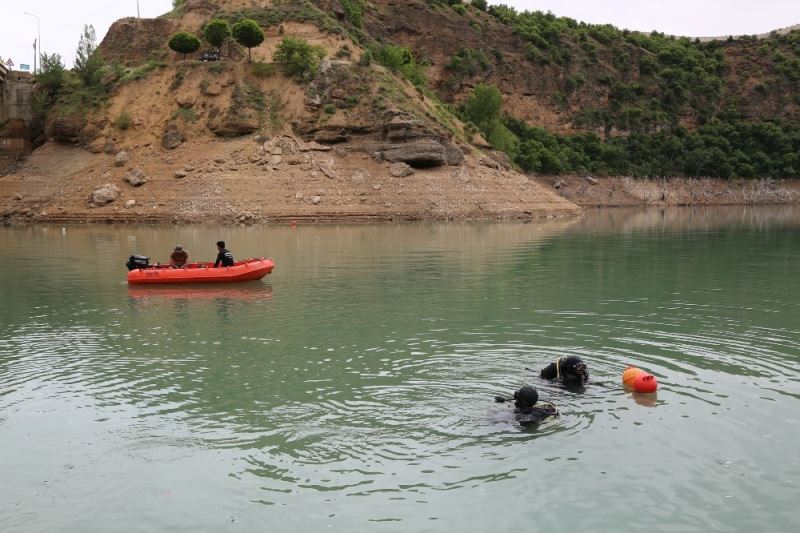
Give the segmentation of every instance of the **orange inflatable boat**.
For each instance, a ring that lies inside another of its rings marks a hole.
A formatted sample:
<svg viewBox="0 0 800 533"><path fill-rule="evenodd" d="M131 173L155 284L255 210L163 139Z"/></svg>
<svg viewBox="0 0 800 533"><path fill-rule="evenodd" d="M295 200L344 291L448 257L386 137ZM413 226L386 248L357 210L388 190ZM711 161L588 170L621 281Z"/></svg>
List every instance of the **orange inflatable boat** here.
<svg viewBox="0 0 800 533"><path fill-rule="evenodd" d="M214 263L190 263L184 268L177 269L166 266L152 266L144 268L139 268L129 271L127 277L128 284L163 284L186 283L222 283L252 281L261 279L272 271L275 265L273 260L268 258L260 258L237 261L232 267L224 267L214 268Z"/></svg>

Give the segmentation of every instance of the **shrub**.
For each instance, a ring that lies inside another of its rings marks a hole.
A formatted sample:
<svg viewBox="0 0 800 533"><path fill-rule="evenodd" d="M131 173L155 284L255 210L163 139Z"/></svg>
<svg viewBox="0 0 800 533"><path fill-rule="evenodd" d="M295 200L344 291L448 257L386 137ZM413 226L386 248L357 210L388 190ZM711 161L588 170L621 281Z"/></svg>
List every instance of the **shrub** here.
<svg viewBox="0 0 800 533"><path fill-rule="evenodd" d="M274 64L261 62L254 62L251 66L251 73L255 76L259 78L265 78L272 77L276 72L276 67Z"/></svg>
<svg viewBox="0 0 800 533"><path fill-rule="evenodd" d="M168 43L169 48L178 53L182 53L185 61L187 53L192 53L198 50L201 44L199 38L193 34L188 32L183 31L173 34Z"/></svg>
<svg viewBox="0 0 800 533"><path fill-rule="evenodd" d="M132 118L127 110L123 109L117 117L115 118L114 123L115 127L121 130L125 130L129 129L132 125Z"/></svg>
<svg viewBox="0 0 800 533"><path fill-rule="evenodd" d="M336 107L332 104L326 104L323 109L326 114L335 114L336 110Z"/></svg>
<svg viewBox="0 0 800 533"><path fill-rule="evenodd" d="M233 26L232 32L233 36L238 43L248 49L248 61L251 61L251 48L259 46L264 40L264 32L256 21L249 19L244 19Z"/></svg>
<svg viewBox="0 0 800 533"><path fill-rule="evenodd" d="M285 73L290 76L294 76L303 79L308 79L314 76L318 69L320 63L325 56L326 52L323 47L311 45L306 41L300 38L288 37L284 37L277 47L273 58L282 68Z"/></svg>
<svg viewBox="0 0 800 533"><path fill-rule="evenodd" d="M476 8L482 11L486 11L488 7L488 5L487 0L472 0L471 5Z"/></svg>

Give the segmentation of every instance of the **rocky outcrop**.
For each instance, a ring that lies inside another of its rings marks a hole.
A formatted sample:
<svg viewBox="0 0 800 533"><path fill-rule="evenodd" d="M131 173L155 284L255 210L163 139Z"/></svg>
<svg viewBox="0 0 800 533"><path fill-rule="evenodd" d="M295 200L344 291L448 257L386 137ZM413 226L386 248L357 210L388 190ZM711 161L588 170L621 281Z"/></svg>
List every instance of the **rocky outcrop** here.
<svg viewBox="0 0 800 533"><path fill-rule="evenodd" d="M222 113L215 109L210 114L207 123L207 127L216 135L222 137L237 137L253 133L259 129L260 125L260 119L255 111L248 109L243 109L232 112Z"/></svg>
<svg viewBox="0 0 800 533"><path fill-rule="evenodd" d="M47 130L47 136L62 144L77 144L79 143L82 130L85 125L83 121L72 117L56 117L50 124Z"/></svg>
<svg viewBox="0 0 800 533"><path fill-rule="evenodd" d="M402 162L416 168L447 165L447 159L446 150L442 144L431 139L424 139L418 141L396 145L392 145L381 151L380 155L382 159L393 163Z"/></svg>
<svg viewBox="0 0 800 533"><path fill-rule="evenodd" d="M104 184L97 188L91 193L90 198L91 203L98 206L105 205L114 201L120 196L120 189L112 184Z"/></svg>

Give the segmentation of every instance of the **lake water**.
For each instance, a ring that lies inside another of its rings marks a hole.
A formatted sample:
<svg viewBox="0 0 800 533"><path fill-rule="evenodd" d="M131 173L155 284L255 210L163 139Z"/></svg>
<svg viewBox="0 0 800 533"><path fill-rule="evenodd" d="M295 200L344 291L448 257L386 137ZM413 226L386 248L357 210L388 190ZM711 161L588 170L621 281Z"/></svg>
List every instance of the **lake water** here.
<svg viewBox="0 0 800 533"><path fill-rule="evenodd" d="M585 218L528 223L440 223L230 228L202 227L58 227L0 228L0 512L2 532L332 531L798 531L800 515L800 208L737 208L591 211ZM123 265L129 253L144 253L164 262L173 244L184 244L194 259L213 259L218 238L225 238L237 258L265 255L275 258L278 267L264 281L240 286L128 289ZM533 428L518 427L509 407L492 400L529 383L561 408L561 418ZM543 381L532 371L566 354L582 356L589 366L592 380L583 392L570 392ZM656 397L631 394L619 385L626 364L636 364L656 374L661 385Z"/></svg>

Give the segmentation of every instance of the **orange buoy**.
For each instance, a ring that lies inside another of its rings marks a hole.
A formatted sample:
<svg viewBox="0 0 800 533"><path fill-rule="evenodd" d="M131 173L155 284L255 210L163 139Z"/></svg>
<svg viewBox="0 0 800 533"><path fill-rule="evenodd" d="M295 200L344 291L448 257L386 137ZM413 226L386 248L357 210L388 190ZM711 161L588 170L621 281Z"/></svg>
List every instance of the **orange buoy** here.
<svg viewBox="0 0 800 533"><path fill-rule="evenodd" d="M653 393L657 391L658 383L654 375L643 373L636 376L632 386L635 392L642 393Z"/></svg>
<svg viewBox="0 0 800 533"><path fill-rule="evenodd" d="M296 228L297 226L297 225L296 221L292 220L290 225L291 225L292 228Z"/></svg>
<svg viewBox="0 0 800 533"><path fill-rule="evenodd" d="M637 376L647 373L645 371L637 367L630 366L623 372L622 381L625 386L632 387L633 383Z"/></svg>

